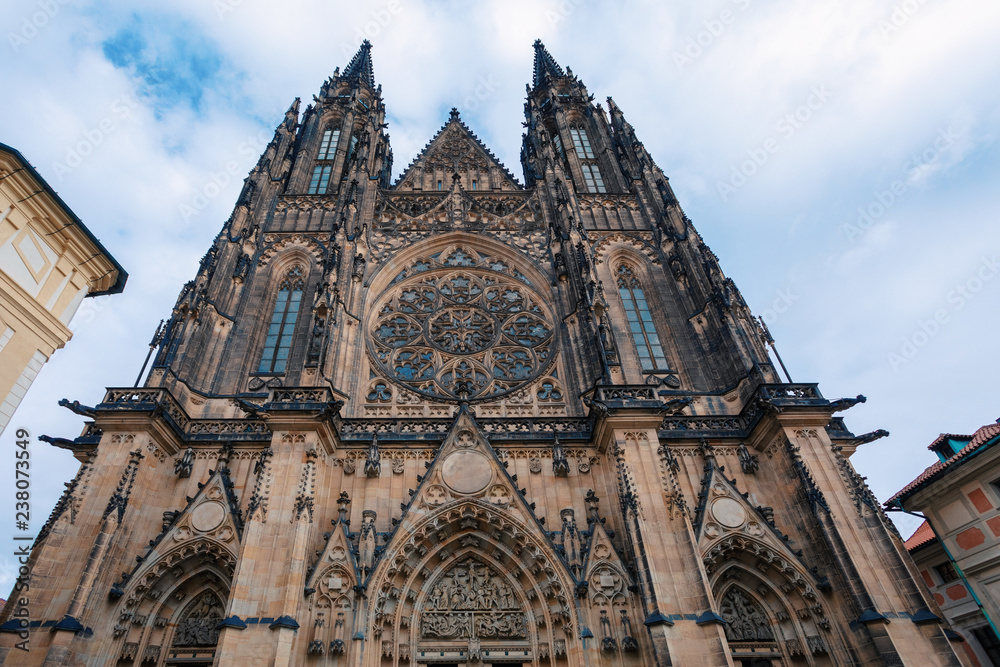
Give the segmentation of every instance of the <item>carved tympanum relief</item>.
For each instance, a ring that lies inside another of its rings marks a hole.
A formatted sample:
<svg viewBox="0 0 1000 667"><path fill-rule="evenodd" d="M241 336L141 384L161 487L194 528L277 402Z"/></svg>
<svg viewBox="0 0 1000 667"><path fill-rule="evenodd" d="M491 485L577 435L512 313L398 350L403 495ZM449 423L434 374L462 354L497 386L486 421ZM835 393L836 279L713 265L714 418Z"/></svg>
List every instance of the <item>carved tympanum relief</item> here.
<svg viewBox="0 0 1000 667"><path fill-rule="evenodd" d="M173 641L173 646L181 647L194 646L213 646L217 643L219 635L218 623L222 620L224 611L223 604L213 591L206 591L192 603L179 623Z"/></svg>
<svg viewBox="0 0 1000 667"><path fill-rule="evenodd" d="M470 557L452 567L439 577L431 588L421 612L420 635L426 639L522 639L526 637L525 617L512 586L492 568Z"/></svg>
<svg viewBox="0 0 1000 667"><path fill-rule="evenodd" d="M723 596L720 603L720 614L725 622L725 633L728 641L774 641L774 636L766 616L759 606L745 593L737 587L732 587Z"/></svg>

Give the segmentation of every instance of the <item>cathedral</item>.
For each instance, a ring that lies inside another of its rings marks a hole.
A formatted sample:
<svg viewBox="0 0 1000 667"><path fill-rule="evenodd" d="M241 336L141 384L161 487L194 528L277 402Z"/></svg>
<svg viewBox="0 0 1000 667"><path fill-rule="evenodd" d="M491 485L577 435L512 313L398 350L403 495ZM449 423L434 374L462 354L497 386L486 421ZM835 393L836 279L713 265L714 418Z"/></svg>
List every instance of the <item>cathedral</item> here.
<svg viewBox="0 0 1000 667"><path fill-rule="evenodd" d="M31 548L27 569L0 616L0 658L9 665L455 667L961 665L948 629L882 508L849 460L856 448L885 432L855 436L838 414L865 398L827 399L815 384L783 382L768 355L772 341L681 207L669 183L615 102L596 103L584 83L537 42L525 102L520 181L490 151L455 111L395 181L384 103L367 41L343 70L337 69L303 111L295 100L244 185L234 209L173 307L144 387L109 388L95 406L63 402L87 420L81 436L47 440L74 453L81 465Z"/></svg>

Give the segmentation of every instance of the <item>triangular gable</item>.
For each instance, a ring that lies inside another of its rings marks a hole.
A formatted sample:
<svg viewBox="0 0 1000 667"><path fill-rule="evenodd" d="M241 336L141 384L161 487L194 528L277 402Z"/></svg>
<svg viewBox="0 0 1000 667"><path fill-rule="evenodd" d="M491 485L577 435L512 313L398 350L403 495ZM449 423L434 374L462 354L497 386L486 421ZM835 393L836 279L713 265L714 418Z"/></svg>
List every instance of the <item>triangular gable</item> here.
<svg viewBox="0 0 1000 667"><path fill-rule="evenodd" d="M198 554L214 554L226 562L226 570L234 569L243 530L243 520L228 469L224 465L215 471L210 471L208 481L199 485L199 490L194 497L188 497L188 502L183 510L164 513L163 530L151 543L146 553L136 558L137 564L131 573L124 575L121 583L113 585L112 598L120 597L125 591L147 588L177 562ZM133 603L135 592L127 603Z"/></svg>
<svg viewBox="0 0 1000 667"><path fill-rule="evenodd" d="M713 456L707 462L696 514L695 527L699 550L710 573L734 549L750 553L760 562L773 564L791 578L796 585L808 588L812 586L822 589L829 585L824 577L820 577L803 562L801 552L794 552L788 543L788 538L776 528L768 508L754 507L745 494L739 493L734 481L725 477L723 469L715 464Z"/></svg>
<svg viewBox="0 0 1000 667"><path fill-rule="evenodd" d="M463 501L476 500L493 505L526 526L533 524L537 527L538 533L556 551L542 523L534 514L534 503L527 502L516 485L516 479L509 474L466 405L462 405L449 432L410 500L402 506L403 514L387 542L384 553L389 554L395 550L394 543L410 538L409 530L427 515L447 510L450 505L458 505Z"/></svg>
<svg viewBox="0 0 1000 667"><path fill-rule="evenodd" d="M449 180L441 185L445 191L451 187L450 175L457 174L461 175L476 171L483 174L495 171L501 175L500 190L523 190L513 175L462 121L457 109L452 109L450 118L401 175L394 186L393 190L412 190L413 186L408 186L417 171L442 170L449 176Z"/></svg>
<svg viewBox="0 0 1000 667"><path fill-rule="evenodd" d="M592 523L590 538L587 545L583 581L587 582L587 588L592 600L599 605L608 604L612 605L625 603L629 596L628 590L632 583L625 565L621 560L603 524L598 520Z"/></svg>
<svg viewBox="0 0 1000 667"><path fill-rule="evenodd" d="M310 595L318 591L320 595L327 595L334 603L346 596L351 597L354 587L361 578L353 547L349 537L346 523L342 517L334 521L334 527L318 560L311 570L306 582L306 594Z"/></svg>

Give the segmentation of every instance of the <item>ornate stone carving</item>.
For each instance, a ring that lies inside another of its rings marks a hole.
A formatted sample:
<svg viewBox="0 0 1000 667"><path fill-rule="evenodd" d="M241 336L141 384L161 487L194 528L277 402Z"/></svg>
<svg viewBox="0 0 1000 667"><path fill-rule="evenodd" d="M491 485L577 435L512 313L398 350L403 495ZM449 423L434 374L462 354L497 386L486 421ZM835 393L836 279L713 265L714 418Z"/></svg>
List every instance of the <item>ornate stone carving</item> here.
<svg viewBox="0 0 1000 667"><path fill-rule="evenodd" d="M213 646L217 643L219 635L218 623L222 620L224 612L223 604L215 593L211 591L206 591L191 604L179 623L175 633L172 645L177 647L190 646Z"/></svg>
<svg viewBox="0 0 1000 667"><path fill-rule="evenodd" d="M392 287L376 302L369 344L375 364L387 377L422 395L438 399L483 399L499 397L524 387L543 373L553 358L556 333L551 314L525 277L502 262L458 246L421 260L398 275Z"/></svg>
<svg viewBox="0 0 1000 667"><path fill-rule="evenodd" d="M774 641L774 636L767 618L762 609L745 593L737 587L732 587L724 594L720 603L720 614L725 622L725 632L728 641Z"/></svg>
<svg viewBox="0 0 1000 667"><path fill-rule="evenodd" d="M448 639L521 639L527 636L524 616L518 599L512 586L492 568L472 558L468 558L441 575L430 589L421 612L420 633L423 638Z"/></svg>

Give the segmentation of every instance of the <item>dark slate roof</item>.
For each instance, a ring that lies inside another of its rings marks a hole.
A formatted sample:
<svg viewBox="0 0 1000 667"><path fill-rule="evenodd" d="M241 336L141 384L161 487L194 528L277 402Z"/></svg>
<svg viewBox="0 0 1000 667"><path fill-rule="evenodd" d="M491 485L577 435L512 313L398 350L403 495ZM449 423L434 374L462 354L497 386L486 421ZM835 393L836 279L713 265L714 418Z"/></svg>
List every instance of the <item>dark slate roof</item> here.
<svg viewBox="0 0 1000 667"><path fill-rule="evenodd" d="M1 142L0 149L11 154L24 165L24 169L40 184L42 188L56 203L82 232L112 264L117 272L116 282L106 290L89 292L87 296L94 297L109 294L116 294L122 292L128 277L127 272L93 234L47 182L34 168L24 156L17 150Z"/></svg>
<svg viewBox="0 0 1000 667"><path fill-rule="evenodd" d="M1000 422L981 427L971 436L966 436L950 434L942 434L932 443L931 447L938 445L943 439L962 440L968 440L968 444L955 454L943 461L937 462L927 468L915 479L889 499L886 503L887 506L893 504L896 500L912 494L940 477L950 470L965 462L970 456L981 449L1000 442Z"/></svg>

